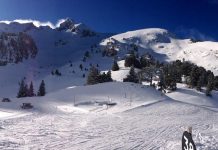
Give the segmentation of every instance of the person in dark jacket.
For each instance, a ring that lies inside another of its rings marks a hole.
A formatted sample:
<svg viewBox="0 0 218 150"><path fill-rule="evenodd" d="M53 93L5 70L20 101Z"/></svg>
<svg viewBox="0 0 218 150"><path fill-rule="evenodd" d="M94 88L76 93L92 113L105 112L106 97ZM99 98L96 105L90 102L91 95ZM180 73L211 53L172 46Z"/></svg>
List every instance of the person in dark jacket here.
<svg viewBox="0 0 218 150"><path fill-rule="evenodd" d="M187 130L189 131L185 131L183 134L182 139L182 150L196 150L196 147L194 142L192 138L192 128L191 127Z"/></svg>

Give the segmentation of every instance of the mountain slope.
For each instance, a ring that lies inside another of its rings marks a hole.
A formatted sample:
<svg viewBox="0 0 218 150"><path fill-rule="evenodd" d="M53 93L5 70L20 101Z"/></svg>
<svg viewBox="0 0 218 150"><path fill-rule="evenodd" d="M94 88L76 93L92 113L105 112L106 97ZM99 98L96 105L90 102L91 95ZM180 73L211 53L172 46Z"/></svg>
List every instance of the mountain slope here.
<svg viewBox="0 0 218 150"><path fill-rule="evenodd" d="M120 56L124 55L129 49L129 45L134 44L139 47L139 53L142 54L145 52L148 52L161 61L170 61L178 59L181 60L186 59L184 60L190 61L200 66L202 66L209 70L213 71L217 76L218 72L218 42L204 41L200 42L193 41L190 39L179 39L175 37L175 35L164 29L154 28L149 28L151 29L146 29L131 31L113 36L107 39L100 43L104 48L107 44L112 42L115 46L118 51Z"/></svg>
<svg viewBox="0 0 218 150"><path fill-rule="evenodd" d="M18 89L18 83L25 77L28 84L33 80L35 87L36 91L42 79L46 80L47 87L47 92L61 89L73 83L76 85L83 85L85 82L81 75L88 72L80 71L79 66L82 62L85 65L82 60L86 51L90 51L91 47L92 47L111 34L103 34L99 33L94 35L81 36L82 33L78 32L58 31L57 29L53 29L49 27L37 27L30 23L21 24L16 22L9 23L11 24L0 23L0 33L9 34L13 34L18 35L22 33L29 36L33 41L37 48L37 55L35 52L34 59L30 57L16 64L12 61L8 65L4 66L0 66L0 72L1 76L0 81L0 86L2 90L0 92L1 97L16 96ZM56 77L51 75L52 70L56 69L60 69L62 72L62 77ZM6 49L9 54L9 49L11 49L12 55L16 56L16 52L14 48L10 48L7 44ZM82 25L76 23L78 31L83 31ZM98 61L95 58L93 64ZM88 65L89 62L87 60L87 68L89 68ZM8 42L4 39L4 43ZM19 47L19 42L17 42ZM75 73L71 72L75 71Z"/></svg>
<svg viewBox="0 0 218 150"><path fill-rule="evenodd" d="M35 43L32 38L28 35L24 33L21 32L17 34L15 33L7 33L3 32L1 33L0 34L0 65L5 65L8 63L18 63L23 61L24 59L33 58L37 55L37 47Z"/></svg>
<svg viewBox="0 0 218 150"><path fill-rule="evenodd" d="M139 47L138 52L141 54L148 52L157 58L163 61L168 61L184 58L200 65L205 65L207 69L217 66L216 54L215 50L217 47L217 42L194 42L188 39L178 39L166 30L156 28L133 31L113 36L109 38L109 34L96 33L83 24L78 24L73 21L68 19L61 23L60 28L41 27L37 27L30 23L24 24L15 23L7 24L0 24L0 32L19 34L19 32L23 32L32 38L37 47L37 55L33 58L28 58L16 64L12 62L4 66L0 66L0 97L10 97L11 103L0 102L0 149L98 149L102 150L109 149L148 149L173 150L181 148L181 138L182 132L190 126L193 126L193 138L199 150L207 149L209 150L218 149L218 128L217 124L218 120L218 93L213 90L213 97L206 97L203 92L198 92L193 89L189 89L182 84L178 84L178 88L175 92L165 95L154 88L149 86L125 82L119 82L129 73L129 67L125 67L123 58L133 43ZM103 57L102 53L105 48L113 45L118 54L120 71L112 71L112 77L116 82L103 83L94 85L84 85L86 81L88 70L91 66L95 66L102 71L109 71L113 62L113 57ZM24 77L28 84L33 81L35 94L37 91L41 80L45 80L46 91L46 95L42 97L34 97L16 98L16 94L18 90L18 82ZM23 103L31 103L35 108L26 110L19 108ZM52 74L57 69L63 74L60 76ZM84 59L84 55L88 51L90 56ZM214 72L217 68L212 68ZM88 34L92 32L96 34ZM82 36L84 32L86 36Z"/></svg>

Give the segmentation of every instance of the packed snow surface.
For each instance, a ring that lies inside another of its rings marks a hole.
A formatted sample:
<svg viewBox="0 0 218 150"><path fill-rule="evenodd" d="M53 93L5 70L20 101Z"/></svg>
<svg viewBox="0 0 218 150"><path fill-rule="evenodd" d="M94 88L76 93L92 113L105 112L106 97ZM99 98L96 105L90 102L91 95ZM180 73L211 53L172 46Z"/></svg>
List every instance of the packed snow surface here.
<svg viewBox="0 0 218 150"><path fill-rule="evenodd" d="M204 93L188 88L182 84L178 84L178 90L165 95L149 86L131 83L124 83L120 82L128 75L130 68L124 66L124 61L122 60L129 49L130 44L134 44L139 47L138 51L140 55L147 52L156 58L162 61L170 61L183 58L211 70L217 75L218 58L218 43L209 41L196 42L189 39L178 39L166 30L157 28L144 29L116 35L109 38L109 34L97 34L96 36L84 37L74 32L59 31L48 27L37 27L30 23L21 24L17 23L6 24L0 22L0 32L10 32L15 33L24 31L32 37L37 45L38 51L36 58L25 60L21 63L17 64L9 64L6 66L0 66L0 98L9 97L11 102L0 102L0 149L46 149L50 150L55 149L83 150L87 149L102 150L114 149L173 150L177 150L181 149L181 138L182 134L189 126L193 126L193 138L196 144L198 150L218 150L218 93L213 91L212 97L206 97ZM87 86L85 83L88 72L91 65L98 66L99 71L106 72L111 68L113 62L113 58L103 57L99 47L104 49L110 42L116 43L115 48L118 52L118 63L120 70L111 72L114 82ZM37 92L41 79L45 80L47 94L43 97L21 98L15 98L19 88L18 84L24 76L28 84L33 81L35 93ZM93 45L97 45L90 54L92 56L83 62L84 53L90 50ZM35 107L25 110L21 109L22 103L30 103ZM57 69L63 74L60 76L55 76L50 73ZM83 70L79 68L80 64L83 64Z"/></svg>
<svg viewBox="0 0 218 150"><path fill-rule="evenodd" d="M208 101L205 95L187 88L181 84L177 92L171 93L166 96L157 91L151 87L130 83L113 82L115 83L107 83L88 86L71 87L48 94L44 97L39 97L18 99L14 98L11 103L5 103L1 102L0 109L0 136L1 140L0 145L0 149L79 149L100 149L104 150L113 149L141 149L148 150L152 149L169 150L181 149L181 137L184 130L191 125L193 128L193 138L197 146L198 150L213 150L218 149L218 124L218 109L217 105L212 105L212 103L217 104L217 92L213 93L214 97ZM19 106L24 102L31 102L35 109L23 111ZM11 117L10 113L16 116ZM193 95L196 99L192 100ZM112 103L116 105L107 105Z"/></svg>

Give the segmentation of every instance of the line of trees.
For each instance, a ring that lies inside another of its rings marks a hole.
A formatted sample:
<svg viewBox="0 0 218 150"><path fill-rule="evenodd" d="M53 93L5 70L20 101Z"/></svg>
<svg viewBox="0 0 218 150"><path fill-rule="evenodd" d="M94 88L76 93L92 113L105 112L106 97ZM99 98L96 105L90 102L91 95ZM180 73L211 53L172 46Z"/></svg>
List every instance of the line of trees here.
<svg viewBox="0 0 218 150"><path fill-rule="evenodd" d="M111 71L106 72L108 73L103 72L102 75L97 68L93 66L90 68L90 69L87 79L87 84L90 85L101 83L106 82L111 82L113 81L111 77Z"/></svg>
<svg viewBox="0 0 218 150"><path fill-rule="evenodd" d="M138 58L140 56L138 56L139 54L132 50L133 51L130 51L126 54L125 59L124 65L125 67L129 67L134 66L136 68L142 69L143 68L153 66L158 66L163 65L163 63L161 64L160 65L159 61L155 60L149 53L145 53Z"/></svg>
<svg viewBox="0 0 218 150"><path fill-rule="evenodd" d="M183 61L179 60L173 61L169 63L161 63L153 58L148 52L144 54L139 57L135 50L131 50L125 57L124 67L131 67L129 74L126 78L123 79L123 82L130 82L139 83L140 79L139 74L135 72L135 68L146 70L147 75L150 77L151 84L152 86L152 77L159 74L160 80L158 84L162 89L168 89L175 90L177 89L176 84L183 82L187 84L189 88L195 88L199 91L202 91L202 87L206 87L205 93L207 96L211 96L211 91L214 89L218 89L218 76L214 76L213 72L207 70L203 67L198 66L188 61L183 60ZM87 78L87 84L94 84L112 81L111 76L111 72L100 74L98 68L92 67ZM111 70L116 71L120 69L118 64L116 60L113 63ZM185 77L185 82L181 80Z"/></svg>
<svg viewBox="0 0 218 150"><path fill-rule="evenodd" d="M185 82L190 88L194 88L199 91L202 91L202 87L206 87L206 89L205 93L207 96L211 96L211 91L218 88L217 84L218 82L218 77L215 77L213 73L209 70L207 70L203 67L201 67L187 61L183 61L177 60L169 64L171 70L174 70L174 73L173 73L175 77L174 77L176 82L181 82L182 76L186 79L182 82Z"/></svg>
<svg viewBox="0 0 218 150"><path fill-rule="evenodd" d="M19 84L19 90L17 94L17 98L26 97L31 97L36 96L36 94L34 92L34 88L33 83L31 80L29 87L28 84L25 83L25 79L22 79L20 83ZM46 94L45 83L43 79L41 82L37 93L37 96L44 96Z"/></svg>
<svg viewBox="0 0 218 150"><path fill-rule="evenodd" d="M169 88L173 90L176 90L176 83L181 83L182 81L182 77L186 78L185 79L185 82L188 86L190 88L196 88L196 90L201 91L202 91L202 87L206 87L205 93L207 96L211 96L211 91L214 89L218 90L218 76L214 76L213 72L209 70L207 70L203 67L198 66L188 61L183 60L183 61L179 60L173 61L169 63L161 63L153 58L150 54L146 53L140 56L140 58L137 58L135 53L136 52L132 51L126 55L125 60L125 64L124 62L125 67L131 67L130 72L130 74L122 81L127 82L137 82L139 81L137 75L133 75L137 73L135 73L133 68L137 68L142 69L146 71L148 76L150 76L150 80L151 82L153 76L158 74L160 78L162 78L158 84L163 88ZM116 64L115 62L112 68L116 68ZM162 71L162 74L157 73L157 71Z"/></svg>

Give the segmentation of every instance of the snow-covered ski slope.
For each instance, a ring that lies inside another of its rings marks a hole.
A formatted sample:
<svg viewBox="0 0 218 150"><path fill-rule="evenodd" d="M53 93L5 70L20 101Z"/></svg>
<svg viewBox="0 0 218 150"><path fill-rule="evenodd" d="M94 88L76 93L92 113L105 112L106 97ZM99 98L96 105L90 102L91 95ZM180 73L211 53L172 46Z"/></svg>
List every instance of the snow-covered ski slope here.
<svg viewBox="0 0 218 150"><path fill-rule="evenodd" d="M92 46L99 43L103 39L111 34L104 34L100 33L95 36L81 37L81 35L69 32L61 31L47 27L42 27L36 28L32 23L22 24L16 23L8 24L0 23L0 32L15 33L22 32L24 31L32 37L37 45L38 51L36 58L32 59L25 60L21 63L15 64L9 64L5 66L0 66L0 72L1 76L0 81L0 97L15 97L18 89L18 83L25 77L28 83L31 81L33 81L35 85L35 89L37 89L42 79L46 80L48 85L47 92L61 89L73 84L74 85L82 85L85 83L82 77L83 73L87 75L87 71L80 71L79 66L81 64L89 70L89 63L96 65L97 63L101 63L101 67L105 69L106 67L111 66L111 60L107 58L103 60L100 59L101 54L95 54L92 59L88 60L84 63L82 60L86 51L90 51L91 47ZM61 78L52 76L51 71L59 68L62 74ZM75 71L75 73L72 72Z"/></svg>
<svg viewBox="0 0 218 150"><path fill-rule="evenodd" d="M193 42L189 39L179 39L174 35L168 31L164 29L154 28L149 28L147 29L143 29L134 31L130 31L125 33L115 35L109 38L104 40L101 44L103 46L107 45L107 42L114 42L118 51L120 51L119 54L121 57L129 50L127 45L136 44L139 48L139 53L142 54L145 52L149 52L151 54L159 60L164 61L170 61L180 59L178 60L183 60L183 57L186 61L190 61L200 66L202 66L209 70L213 71L217 76L218 72L218 42L207 41L197 42Z"/></svg>
<svg viewBox="0 0 218 150"><path fill-rule="evenodd" d="M1 102L0 109L1 112L8 113L4 116L0 116L0 149L72 149L76 150L87 149L100 149L104 150L113 149L138 149L149 150L153 149L168 150L172 150L181 149L181 137L183 132L189 126L193 126L193 138L196 143L198 150L213 150L218 149L218 124L218 112L217 101L218 93L213 93L214 96L208 101L205 95L194 90L189 90L183 85L179 85L178 92L171 93L166 96L150 87L131 83L124 83L118 82L116 83L107 83L90 86L69 87L49 94L41 98L37 97L33 98L14 99L9 103L5 103ZM31 102L34 106L34 110L22 110L18 107L24 102ZM116 103L116 105L107 107L105 103ZM192 100L193 95L199 98L199 102Z"/></svg>
<svg viewBox="0 0 218 150"><path fill-rule="evenodd" d="M213 92L213 97L206 97L204 93L198 92L192 89L188 89L185 85L178 84L178 91L164 95L150 87L137 84L120 82L129 73L129 68L124 67L124 61L118 61L120 71L112 71L112 77L115 82L99 84L90 86L84 86L86 78L82 78L84 73L87 78L88 71L80 70L79 65L82 63L84 68L89 68L91 63L93 66L98 64L101 71L107 71L111 68L114 58L104 57L94 49L94 53L91 53L91 57L84 62L82 60L85 52L90 51L90 47L96 44L104 47L108 41L116 41L119 59L124 57L128 49L128 45L133 43L139 46L139 53L148 52L158 59L165 61L169 61L184 58L213 71L217 76L217 54L218 46L217 42L206 41L193 43L188 39L178 39L166 30L153 28L134 31L116 35L109 39L109 34L102 34L98 33L97 36L86 37L82 37L78 34L52 29L48 27L41 27L37 28L30 24L19 24L15 23L10 25L0 23L0 32L19 32L23 30L33 38L38 48L38 52L35 59L29 59L17 64L9 64L6 66L0 66L0 98L8 97L12 100L9 103L0 101L0 149L46 149L50 150L55 149L84 150L88 149L101 150L119 149L124 150L129 149L158 150L177 150L181 149L181 139L183 131L189 126L193 126L193 138L197 146L198 150L214 150L218 149L218 92ZM43 97L21 98L15 98L19 87L18 82L25 76L27 82L33 81L35 92L36 92L42 79L45 80L47 94ZM35 108L28 110L23 110L19 107L24 103L30 102ZM52 76L51 71L57 69L62 73L62 76Z"/></svg>

